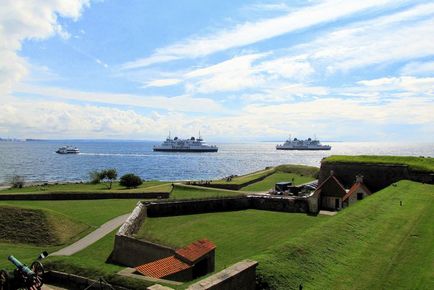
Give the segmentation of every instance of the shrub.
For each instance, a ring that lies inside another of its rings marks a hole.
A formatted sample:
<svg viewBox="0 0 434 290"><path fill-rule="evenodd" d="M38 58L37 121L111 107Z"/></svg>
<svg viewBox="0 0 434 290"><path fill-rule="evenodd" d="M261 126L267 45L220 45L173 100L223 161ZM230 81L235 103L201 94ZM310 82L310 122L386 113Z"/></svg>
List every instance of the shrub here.
<svg viewBox="0 0 434 290"><path fill-rule="evenodd" d="M129 188L133 188L137 187L142 184L142 179L138 176L132 173L130 173L123 175L120 179L120 185Z"/></svg>
<svg viewBox="0 0 434 290"><path fill-rule="evenodd" d="M25 183L24 181L24 177L17 175L16 175L11 178L11 182L12 188L21 188L23 187Z"/></svg>
<svg viewBox="0 0 434 290"><path fill-rule="evenodd" d="M94 171L90 171L89 174L90 179L90 183L95 184L96 184L100 183L101 179L101 173L99 171L95 170Z"/></svg>

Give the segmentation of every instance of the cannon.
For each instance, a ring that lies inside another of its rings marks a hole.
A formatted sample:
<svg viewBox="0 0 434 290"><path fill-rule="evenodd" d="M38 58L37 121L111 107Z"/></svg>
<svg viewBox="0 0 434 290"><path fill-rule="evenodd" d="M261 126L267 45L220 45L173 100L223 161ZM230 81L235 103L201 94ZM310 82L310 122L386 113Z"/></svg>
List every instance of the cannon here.
<svg viewBox="0 0 434 290"><path fill-rule="evenodd" d="M5 270L0 270L0 290L10 290L21 289L38 290L42 288L43 282L44 268L40 260L44 259L49 254L45 251L38 256L38 257L29 267L19 261L18 259L11 255L7 259L15 266L15 270L11 273L10 273Z"/></svg>

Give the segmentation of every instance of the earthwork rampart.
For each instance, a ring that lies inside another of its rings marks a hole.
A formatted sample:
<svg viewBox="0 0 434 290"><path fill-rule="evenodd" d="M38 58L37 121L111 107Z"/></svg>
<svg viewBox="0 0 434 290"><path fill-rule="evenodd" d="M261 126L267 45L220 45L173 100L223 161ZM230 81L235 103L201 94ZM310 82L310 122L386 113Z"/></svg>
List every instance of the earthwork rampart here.
<svg viewBox="0 0 434 290"><path fill-rule="evenodd" d="M337 176L344 186L348 188L353 184L354 184L356 175L363 175L364 179L364 182L371 191L375 192L384 188L397 181L405 179L425 183L434 184L434 173L422 171L412 170L408 165L371 163L347 162L322 162L321 165L319 177L319 185L329 176L331 171Z"/></svg>
<svg viewBox="0 0 434 290"><path fill-rule="evenodd" d="M148 202L139 202L127 220L121 227L115 237L113 252L110 257L110 260L116 263L132 267L152 261L173 255L175 250L169 247L142 240L139 240L133 237L138 231L147 217L158 217L184 215L215 212L236 211L250 209L291 212L307 212L308 208L307 198L299 197L275 197L255 195L248 196L226 197L188 200L179 200Z"/></svg>

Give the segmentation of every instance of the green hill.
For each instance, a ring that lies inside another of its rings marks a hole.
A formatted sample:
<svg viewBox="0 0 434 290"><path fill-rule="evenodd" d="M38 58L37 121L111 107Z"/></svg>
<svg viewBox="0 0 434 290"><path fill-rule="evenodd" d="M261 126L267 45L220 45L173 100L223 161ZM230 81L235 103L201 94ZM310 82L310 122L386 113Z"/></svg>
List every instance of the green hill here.
<svg viewBox="0 0 434 290"><path fill-rule="evenodd" d="M75 221L63 215L47 210L23 208L7 206L0 206L0 242L19 243L37 245L61 245L77 237L82 233L90 228L87 224Z"/></svg>
<svg viewBox="0 0 434 290"><path fill-rule="evenodd" d="M391 164L395 164L408 165L410 169L421 171L425 171L434 172L434 158L430 157L399 156L391 156L369 155L350 156L344 155L334 155L324 159L322 162L333 163L345 163L349 162L354 163L372 163Z"/></svg>
<svg viewBox="0 0 434 290"><path fill-rule="evenodd" d="M401 181L344 210L334 217L316 226L268 252L252 258L259 260L258 275L264 289L297 289L301 283L306 289L434 289L433 265L434 261L434 229L432 225L434 218L434 186L407 181Z"/></svg>

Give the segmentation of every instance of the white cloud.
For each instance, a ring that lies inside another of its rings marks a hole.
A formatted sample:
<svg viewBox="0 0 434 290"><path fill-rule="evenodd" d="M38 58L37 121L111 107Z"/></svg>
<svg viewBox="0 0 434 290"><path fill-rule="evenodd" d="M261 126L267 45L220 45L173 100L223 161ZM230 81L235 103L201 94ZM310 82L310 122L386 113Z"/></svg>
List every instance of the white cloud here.
<svg viewBox="0 0 434 290"><path fill-rule="evenodd" d="M159 79L150 81L144 86L147 87L163 87L175 85L180 83L183 80L170 78L171 79Z"/></svg>
<svg viewBox="0 0 434 290"><path fill-rule="evenodd" d="M15 92L54 98L59 99L71 100L109 104L132 106L139 107L152 108L172 111L189 112L209 112L222 111L223 109L220 104L211 99L203 98L195 98L188 96L165 97L161 96L144 96L128 94L120 94L100 92L87 92L48 87L42 87L26 85L20 85L15 88Z"/></svg>
<svg viewBox="0 0 434 290"><path fill-rule="evenodd" d="M0 15L0 95L4 95L11 91L12 86L24 77L28 71L28 66L25 59L18 55L22 42L27 39L44 39L56 34L68 39L69 35L58 22L58 16L76 19L80 16L83 7L88 6L90 1L88 0L75 0L71 1L53 0L28 1L24 0L3 0L1 4Z"/></svg>
<svg viewBox="0 0 434 290"><path fill-rule="evenodd" d="M322 36L316 40L306 44L298 46L296 49L308 54L311 61L318 65L326 66L329 72L342 71L358 68L374 64L385 64L400 61L398 62L434 55L434 42L428 35L434 35L434 4L422 4L404 11L377 18L373 20L365 21L339 29L331 33Z"/></svg>
<svg viewBox="0 0 434 290"><path fill-rule="evenodd" d="M355 1L330 0L328 1L321 1L317 4L303 7L286 15L268 19L240 24L233 28L216 32L209 36L197 37L193 37L184 41L165 47L157 49L154 54L148 57L129 62L122 65L122 69L133 69L148 66L157 63L170 61L185 58L192 58L204 56L231 48L244 46L275 37L294 31L330 21L375 7L381 7L385 5L399 5L400 1L375 0Z"/></svg>
<svg viewBox="0 0 434 290"><path fill-rule="evenodd" d="M389 91L402 90L411 93L425 94L429 94L434 95L434 77L419 78L410 76L402 76L400 77L388 77L376 79L359 81L358 84L363 85L371 90L380 91Z"/></svg>

